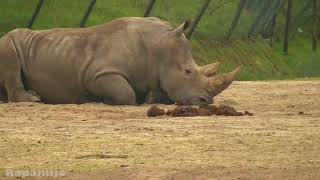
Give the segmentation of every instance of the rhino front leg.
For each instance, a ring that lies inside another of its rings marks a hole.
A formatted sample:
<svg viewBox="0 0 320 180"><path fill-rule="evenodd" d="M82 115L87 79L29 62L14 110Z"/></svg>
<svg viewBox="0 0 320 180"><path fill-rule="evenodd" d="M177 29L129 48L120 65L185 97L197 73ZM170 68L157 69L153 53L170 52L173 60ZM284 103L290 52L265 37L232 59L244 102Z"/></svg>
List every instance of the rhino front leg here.
<svg viewBox="0 0 320 180"><path fill-rule="evenodd" d="M171 100L165 92L161 91L151 91L146 95L145 99L145 103L148 104L165 104L169 105L170 104L174 104L175 102Z"/></svg>
<svg viewBox="0 0 320 180"><path fill-rule="evenodd" d="M8 101L11 102L40 102L40 98L29 93L24 89L24 86L21 79L21 71L22 71L20 62L12 39L7 35L0 39L0 86L5 88L8 97Z"/></svg>
<svg viewBox="0 0 320 180"><path fill-rule="evenodd" d="M92 82L90 82L88 88L91 94L97 97L102 99L105 104L114 105L135 105L136 103L136 98L134 90L132 88L125 78L119 75L109 74L111 75L106 75L98 77L97 79Z"/></svg>

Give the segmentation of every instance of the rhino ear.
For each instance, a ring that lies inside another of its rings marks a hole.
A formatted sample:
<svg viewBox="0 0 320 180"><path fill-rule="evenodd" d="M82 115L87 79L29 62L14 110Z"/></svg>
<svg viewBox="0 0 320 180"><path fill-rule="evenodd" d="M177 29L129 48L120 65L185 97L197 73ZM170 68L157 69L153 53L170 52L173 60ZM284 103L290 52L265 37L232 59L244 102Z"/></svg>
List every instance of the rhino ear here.
<svg viewBox="0 0 320 180"><path fill-rule="evenodd" d="M178 37L182 36L183 33L189 28L190 24L190 22L188 21L186 21L172 31L173 34Z"/></svg>

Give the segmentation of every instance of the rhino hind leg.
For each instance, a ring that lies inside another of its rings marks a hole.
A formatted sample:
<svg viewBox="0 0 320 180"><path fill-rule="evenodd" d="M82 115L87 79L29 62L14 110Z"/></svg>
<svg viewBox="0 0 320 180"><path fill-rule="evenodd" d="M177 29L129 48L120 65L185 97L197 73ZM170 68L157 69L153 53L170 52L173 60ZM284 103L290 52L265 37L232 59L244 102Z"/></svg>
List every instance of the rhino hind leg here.
<svg viewBox="0 0 320 180"><path fill-rule="evenodd" d="M11 38L7 35L0 39L0 86L4 88L5 88L7 96L7 101L10 102L40 102L40 98L36 96L33 95L25 90L23 83L21 79L21 70L22 72L21 66L18 55L17 56L16 50L12 41Z"/></svg>
<svg viewBox="0 0 320 180"><path fill-rule="evenodd" d="M90 82L89 81L88 88L89 92L94 96L95 96L100 99L106 104L113 105L135 105L136 103L136 98L134 90L132 88L125 78L119 75L113 74L108 74L110 75L105 75L101 76Z"/></svg>

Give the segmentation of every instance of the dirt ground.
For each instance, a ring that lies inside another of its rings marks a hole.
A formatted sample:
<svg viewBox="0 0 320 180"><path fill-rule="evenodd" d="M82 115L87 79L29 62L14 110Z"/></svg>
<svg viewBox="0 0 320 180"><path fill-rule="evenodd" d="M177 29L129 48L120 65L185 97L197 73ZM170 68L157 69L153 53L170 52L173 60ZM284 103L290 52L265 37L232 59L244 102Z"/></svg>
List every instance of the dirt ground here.
<svg viewBox="0 0 320 180"><path fill-rule="evenodd" d="M313 179L320 179L320 81L273 81L269 82L236 82L227 90L215 99L215 105L230 105L241 111L247 110L255 114L252 116L230 117L221 116L176 118L167 117L147 118L146 113L149 106L109 106L101 104L67 105L50 105L26 103L10 104L0 104L0 177L4 178L6 169L10 168L16 170L63 170L67 174L62 179L140 179ZM173 107L160 105L165 108Z"/></svg>

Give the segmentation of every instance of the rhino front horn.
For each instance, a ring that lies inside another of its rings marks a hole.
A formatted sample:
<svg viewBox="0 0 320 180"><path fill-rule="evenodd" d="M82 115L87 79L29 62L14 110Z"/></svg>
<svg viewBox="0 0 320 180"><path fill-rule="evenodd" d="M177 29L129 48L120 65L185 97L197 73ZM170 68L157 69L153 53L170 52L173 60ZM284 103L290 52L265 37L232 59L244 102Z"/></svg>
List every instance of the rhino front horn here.
<svg viewBox="0 0 320 180"><path fill-rule="evenodd" d="M209 79L209 90L212 95L215 96L222 92L224 90L229 87L229 86L233 81L237 80L240 74L241 70L241 66L240 66L233 71L227 74L223 74Z"/></svg>
<svg viewBox="0 0 320 180"><path fill-rule="evenodd" d="M216 74L217 70L218 71L221 64L220 62L215 62L217 63L212 63L201 67L199 68L199 72L205 76L209 77Z"/></svg>

